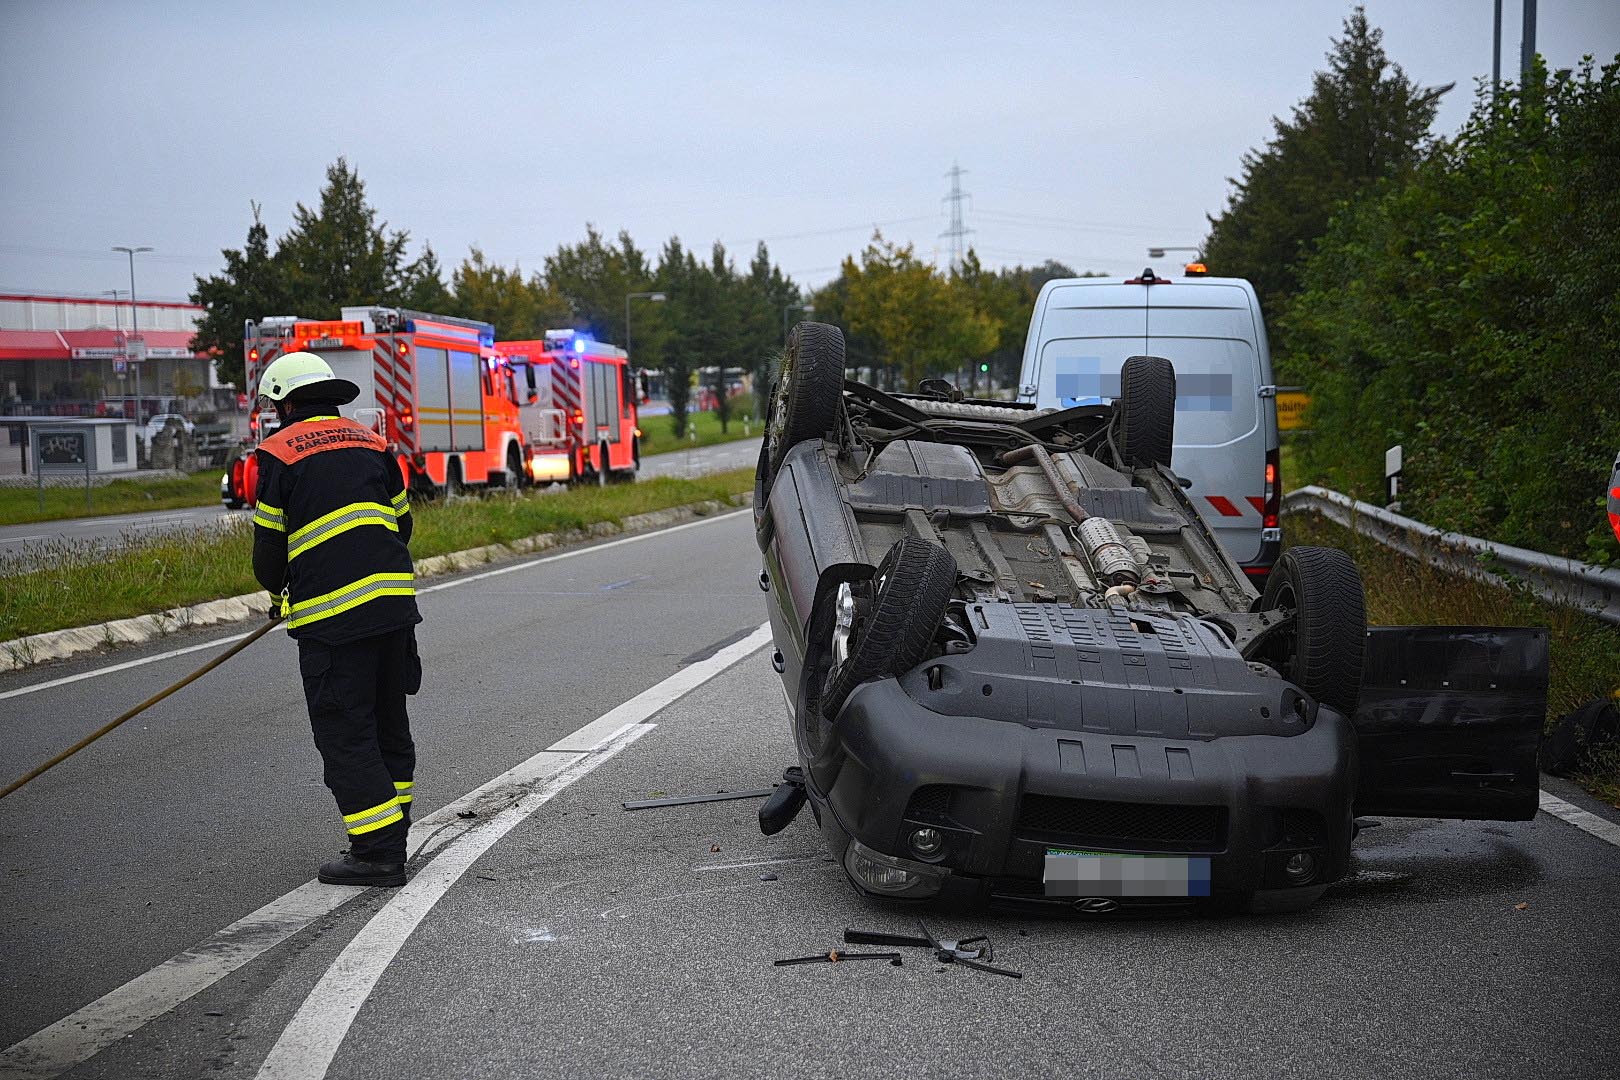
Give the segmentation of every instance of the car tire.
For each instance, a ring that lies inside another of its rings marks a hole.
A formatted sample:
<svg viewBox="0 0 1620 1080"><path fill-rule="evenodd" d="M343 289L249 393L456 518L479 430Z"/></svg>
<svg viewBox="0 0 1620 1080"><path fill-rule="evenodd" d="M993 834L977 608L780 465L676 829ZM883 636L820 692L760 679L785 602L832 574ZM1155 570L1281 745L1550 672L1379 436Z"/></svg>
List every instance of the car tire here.
<svg viewBox="0 0 1620 1080"><path fill-rule="evenodd" d="M843 663L830 669L819 703L823 716L834 717L857 686L873 678L905 673L926 658L948 605L958 572L953 557L940 545L914 537L904 537L890 548L869 583L872 591L866 611L851 627L848 655Z"/></svg>
<svg viewBox="0 0 1620 1080"><path fill-rule="evenodd" d="M1175 420L1176 378L1173 363L1162 357L1144 355L1127 358L1121 370L1121 394L1118 404L1118 449L1127 468L1170 466L1172 459Z"/></svg>
<svg viewBox="0 0 1620 1080"><path fill-rule="evenodd" d="M803 441L823 437L836 427L842 403L842 392L845 370L845 344L842 332L838 327L823 323L801 322L791 332L776 384L765 440L770 478L774 478L789 450Z"/></svg>
<svg viewBox="0 0 1620 1080"><path fill-rule="evenodd" d="M1341 549L1303 546L1285 549L1272 571L1259 604L1259 610L1293 609L1295 621L1294 630L1273 660L1279 671L1313 698L1349 717L1354 715L1359 697L1367 630L1363 584L1355 562Z"/></svg>

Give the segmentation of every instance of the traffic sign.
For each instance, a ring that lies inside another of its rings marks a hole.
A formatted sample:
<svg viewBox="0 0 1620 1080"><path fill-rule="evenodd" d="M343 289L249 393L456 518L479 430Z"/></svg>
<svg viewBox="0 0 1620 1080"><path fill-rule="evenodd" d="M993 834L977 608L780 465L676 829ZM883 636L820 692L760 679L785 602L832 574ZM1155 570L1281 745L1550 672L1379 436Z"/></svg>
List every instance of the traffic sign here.
<svg viewBox="0 0 1620 1080"><path fill-rule="evenodd" d="M1307 429L1307 413L1310 403L1310 395L1300 390L1279 390L1276 397L1278 428L1282 431L1298 431Z"/></svg>

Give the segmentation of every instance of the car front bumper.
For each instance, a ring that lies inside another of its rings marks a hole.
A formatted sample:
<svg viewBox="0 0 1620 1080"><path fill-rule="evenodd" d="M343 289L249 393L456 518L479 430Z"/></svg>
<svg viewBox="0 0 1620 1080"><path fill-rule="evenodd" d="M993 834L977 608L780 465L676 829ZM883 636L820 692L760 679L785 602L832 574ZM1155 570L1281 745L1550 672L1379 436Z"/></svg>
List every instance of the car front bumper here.
<svg viewBox="0 0 1620 1080"><path fill-rule="evenodd" d="M839 747L809 773L809 792L828 842L858 889L873 895L972 903L995 901L1099 909L1166 906L1162 900L1124 898L1087 908L1071 898L1047 897L1042 882L1048 848L1126 854L1208 857L1211 901L1320 889L1346 873L1356 752L1351 725L1342 715L1322 706L1307 729L1295 735L1234 735L1203 739L1174 739L1069 730L933 712L915 701L894 678L865 684L853 693L834 726ZM907 888L874 888L855 871L875 861L911 872L916 881ZM1307 881L1290 880L1282 869L1291 854L1309 852L1317 869ZM944 838L940 851L924 858L911 846L918 829L931 829Z"/></svg>

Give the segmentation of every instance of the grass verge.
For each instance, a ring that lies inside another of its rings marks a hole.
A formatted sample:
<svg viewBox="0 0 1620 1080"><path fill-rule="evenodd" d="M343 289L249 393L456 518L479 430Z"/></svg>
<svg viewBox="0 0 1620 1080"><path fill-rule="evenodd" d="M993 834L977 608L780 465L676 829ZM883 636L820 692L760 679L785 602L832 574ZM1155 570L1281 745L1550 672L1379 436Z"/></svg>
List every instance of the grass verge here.
<svg viewBox="0 0 1620 1080"><path fill-rule="evenodd" d="M729 424L729 430L723 432L717 415L711 411L688 415L688 436L677 439L674 434L673 418L667 414L643 417L638 422L642 432L641 443L643 456L711 445L762 435L762 427L757 418L745 422L741 413L734 414Z"/></svg>
<svg viewBox="0 0 1620 1080"><path fill-rule="evenodd" d="M1310 513L1290 515L1285 532L1291 545L1319 545L1343 548L1356 559L1364 579L1370 623L1389 625L1495 625L1548 627L1551 633L1547 728L1584 702L1612 693L1620 683L1620 630L1574 609L1548 604L1525 589L1509 588L1458 577L1390 551L1363 537ZM1593 773L1575 778L1587 789L1610 804L1620 804L1620 754L1610 754L1599 761Z"/></svg>
<svg viewBox="0 0 1620 1080"><path fill-rule="evenodd" d="M169 478L147 482L135 480L115 480L103 486L91 488L91 505L87 508L84 487L45 488L43 511L40 507L38 488L0 488L0 526L79 517L102 516L218 504L221 469L210 469L181 478Z"/></svg>
<svg viewBox="0 0 1620 1080"><path fill-rule="evenodd" d="M50 546L42 553L55 561L41 568L0 579L5 601L0 604L0 640L124 618L251 592L259 588L251 573L251 528L245 523L224 528L158 534L110 551L94 546ZM577 489L552 495L493 496L416 506L412 554L418 559L544 533L581 528L658 510L752 491L753 470L739 470L693 479L658 478L632 484Z"/></svg>

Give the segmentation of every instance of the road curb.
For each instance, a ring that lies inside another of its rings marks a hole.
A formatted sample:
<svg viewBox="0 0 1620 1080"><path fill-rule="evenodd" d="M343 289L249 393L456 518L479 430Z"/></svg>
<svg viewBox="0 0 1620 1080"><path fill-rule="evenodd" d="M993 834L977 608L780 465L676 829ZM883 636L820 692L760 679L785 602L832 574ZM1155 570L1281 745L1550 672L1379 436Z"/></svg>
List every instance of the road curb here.
<svg viewBox="0 0 1620 1080"><path fill-rule="evenodd" d="M0 643L0 672L20 670L47 662L62 660L95 650L151 641L185 629L265 617L268 597L261 591L139 616L36 634ZM423 559L414 564L418 580L476 568L527 555L610 537L655 531L753 503L751 494L746 492L726 500L709 500L626 517L622 524L600 522L581 529L539 534L502 544L494 544Z"/></svg>

